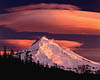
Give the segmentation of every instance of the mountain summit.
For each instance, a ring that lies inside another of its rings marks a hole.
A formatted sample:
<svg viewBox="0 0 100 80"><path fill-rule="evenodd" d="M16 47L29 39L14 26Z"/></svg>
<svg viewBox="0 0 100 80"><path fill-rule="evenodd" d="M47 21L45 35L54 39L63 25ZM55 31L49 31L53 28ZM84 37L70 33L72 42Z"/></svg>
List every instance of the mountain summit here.
<svg viewBox="0 0 100 80"><path fill-rule="evenodd" d="M62 48L57 44L53 42L47 38L46 37L42 37L33 44L31 44L33 45L29 47L21 51L20 50L21 55L21 59L24 60L25 60L26 55L30 55L32 56L32 60L37 62L38 60L39 62L39 63L44 65L53 66L54 64L58 64L57 65L62 67L66 70L69 68L74 69L81 65L89 65L91 68L91 70L95 71L99 69L100 69L100 63L95 62L87 59L81 56L80 56L72 51L68 48L65 50Z"/></svg>

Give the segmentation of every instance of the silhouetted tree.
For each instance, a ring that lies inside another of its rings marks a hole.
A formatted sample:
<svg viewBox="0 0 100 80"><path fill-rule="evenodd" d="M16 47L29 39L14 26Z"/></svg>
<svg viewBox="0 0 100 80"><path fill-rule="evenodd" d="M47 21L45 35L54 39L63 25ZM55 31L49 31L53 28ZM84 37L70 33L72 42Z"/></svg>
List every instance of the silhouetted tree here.
<svg viewBox="0 0 100 80"><path fill-rule="evenodd" d="M10 53L11 56L15 55L14 54L14 50L11 50Z"/></svg>
<svg viewBox="0 0 100 80"><path fill-rule="evenodd" d="M91 68L91 66L87 65L79 65L77 69L76 67L76 71L79 73L83 73L81 74L86 73L92 73Z"/></svg>
<svg viewBox="0 0 100 80"><path fill-rule="evenodd" d="M1 53L2 51L0 49L0 57L2 54Z"/></svg>
<svg viewBox="0 0 100 80"><path fill-rule="evenodd" d="M29 58L29 62L32 63L32 55L30 53Z"/></svg>
<svg viewBox="0 0 100 80"><path fill-rule="evenodd" d="M25 56L25 61L26 63L29 62L30 57L29 54L30 51L26 51Z"/></svg>
<svg viewBox="0 0 100 80"><path fill-rule="evenodd" d="M21 56L22 52L17 52L16 54L17 58L21 60Z"/></svg>
<svg viewBox="0 0 100 80"><path fill-rule="evenodd" d="M3 57L7 58L7 50L5 45L4 50Z"/></svg>
<svg viewBox="0 0 100 80"><path fill-rule="evenodd" d="M18 55L19 54L15 55L18 56L18 57L13 57L15 56L10 57L11 56L7 55L6 49L5 47L4 51L6 54L7 58L5 57L0 57L0 73L2 73L2 70L5 74L7 72L11 74L15 73L19 72L17 73L23 73L21 74L26 73L24 74L29 73L27 74L32 73L32 76L34 72L39 72L41 72L39 73L38 74L38 76L42 74L40 73L43 72L41 73L46 72L53 72L58 74L59 73L65 73L65 79L72 80L100 80L100 75L93 74L89 74L91 73L90 68L92 66L87 65L83 65L78 67L79 68L74 68L78 70L77 72L79 72L79 69L82 73L83 74L78 74L74 72L71 71L72 68L69 68L69 71L68 71L61 69L61 66L56 65L58 64L53 64L56 66L51 66L51 67L47 65L45 65L45 66L39 63L39 61L35 62L35 60L33 61L31 53L30 55L28 50L26 53L26 62L21 60L21 58L17 58L19 57L19 55L24 53L21 53ZM11 50L11 54L13 55L14 50ZM100 70L99 70L95 73L100 74ZM53 75L53 76L59 77L58 75L54 74ZM46 74L52 77L52 75L49 75L48 73ZM4 65L5 63L6 65L6 66ZM3 56L5 55L4 53ZM86 74L83 73L88 73ZM30 61L27 61L28 60Z"/></svg>
<svg viewBox="0 0 100 80"><path fill-rule="evenodd" d="M100 74L100 69L95 72L96 74Z"/></svg>

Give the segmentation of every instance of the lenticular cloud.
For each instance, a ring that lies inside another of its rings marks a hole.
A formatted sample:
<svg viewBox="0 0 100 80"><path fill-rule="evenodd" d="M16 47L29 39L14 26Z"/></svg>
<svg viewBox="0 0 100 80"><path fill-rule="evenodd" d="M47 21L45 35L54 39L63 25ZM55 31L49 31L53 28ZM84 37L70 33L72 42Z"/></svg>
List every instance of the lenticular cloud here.
<svg viewBox="0 0 100 80"><path fill-rule="evenodd" d="M19 11L30 10L43 9L56 9L69 10L80 10L80 8L76 6L69 4L52 4L48 3L50 4L44 3L40 3L42 4L33 4L25 6L18 7L14 8L7 9L7 11L12 12Z"/></svg>

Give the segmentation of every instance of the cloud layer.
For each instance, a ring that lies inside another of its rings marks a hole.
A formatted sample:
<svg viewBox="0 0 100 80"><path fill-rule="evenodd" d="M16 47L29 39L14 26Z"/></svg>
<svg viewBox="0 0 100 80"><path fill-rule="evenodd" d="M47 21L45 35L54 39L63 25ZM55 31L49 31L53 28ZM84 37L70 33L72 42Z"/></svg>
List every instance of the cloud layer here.
<svg viewBox="0 0 100 80"><path fill-rule="evenodd" d="M5 46L7 46L8 49L21 50L30 46L36 41L34 40L0 40L0 49L1 49ZM83 44L75 41L59 40L50 40L58 44L63 48L69 48L70 46L70 48L74 47L78 47L82 45Z"/></svg>
<svg viewBox="0 0 100 80"><path fill-rule="evenodd" d="M19 32L47 32L52 33L69 34L85 34L100 35L100 14L98 13L93 12L79 11L62 10L27 10L29 11L14 12L5 14L1 14L0 17L0 25L4 25L6 27L10 28Z"/></svg>
<svg viewBox="0 0 100 80"><path fill-rule="evenodd" d="M6 9L7 11L12 12L19 11L30 10L43 9L55 9L68 10L80 10L80 8L76 6L69 4L57 4L51 3L53 4L48 3L50 4L45 3L41 3L39 4L34 4L25 6L21 6L19 7Z"/></svg>

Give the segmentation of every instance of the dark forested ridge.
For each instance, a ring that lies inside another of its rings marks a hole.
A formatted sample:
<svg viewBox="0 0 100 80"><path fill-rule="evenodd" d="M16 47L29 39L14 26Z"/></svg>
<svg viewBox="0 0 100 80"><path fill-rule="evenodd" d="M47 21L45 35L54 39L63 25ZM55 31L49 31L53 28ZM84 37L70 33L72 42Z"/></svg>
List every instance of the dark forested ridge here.
<svg viewBox="0 0 100 80"><path fill-rule="evenodd" d="M70 71L66 71L62 69L58 66L55 64L56 65L52 67L48 67L48 65L46 66L39 64L39 62L33 62L31 58L31 55L30 57L27 61L27 59L24 61L20 59L20 55L18 55L14 54L14 51L12 50L11 49L10 54L7 54L6 48L4 48L3 55L0 55L0 74L3 75L10 75L8 74L12 75L12 74L17 76L17 78L19 74L21 75L26 74L27 76L30 75L34 76L34 78L37 73L39 79L39 76L44 74L45 72L46 74L45 78L46 77L50 76L49 77L51 78L56 77L62 77L66 79L67 80L100 80L100 76L99 74L89 74L91 73L78 74L74 72ZM100 71L96 72L98 73Z"/></svg>

